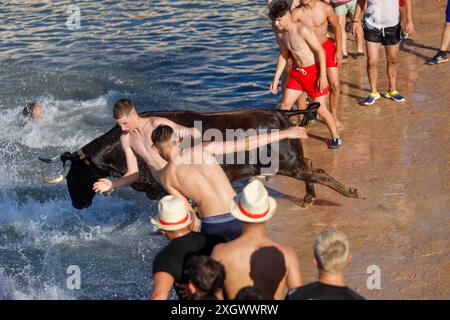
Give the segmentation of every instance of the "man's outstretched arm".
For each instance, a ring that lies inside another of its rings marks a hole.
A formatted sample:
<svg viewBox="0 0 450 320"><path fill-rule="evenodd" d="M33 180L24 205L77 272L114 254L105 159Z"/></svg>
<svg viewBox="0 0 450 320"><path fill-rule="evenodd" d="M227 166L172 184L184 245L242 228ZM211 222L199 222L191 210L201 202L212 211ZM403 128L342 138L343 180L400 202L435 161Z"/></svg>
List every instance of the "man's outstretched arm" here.
<svg viewBox="0 0 450 320"><path fill-rule="evenodd" d="M123 176L118 179L112 180L105 178L100 179L94 183L93 188L94 191L99 193L108 192L112 192L116 188L131 184L135 182L139 179L139 172L137 159L130 145L128 135L122 135L121 140L122 145L126 158L127 168L127 172Z"/></svg>
<svg viewBox="0 0 450 320"><path fill-rule="evenodd" d="M255 149L280 140L287 139L291 139L308 138L307 132L305 128L296 126L291 127L291 128L271 133L267 133L252 135L236 141L228 141L220 142L216 141L212 142L207 142L203 143L203 150L211 153L217 155L239 152L248 151Z"/></svg>

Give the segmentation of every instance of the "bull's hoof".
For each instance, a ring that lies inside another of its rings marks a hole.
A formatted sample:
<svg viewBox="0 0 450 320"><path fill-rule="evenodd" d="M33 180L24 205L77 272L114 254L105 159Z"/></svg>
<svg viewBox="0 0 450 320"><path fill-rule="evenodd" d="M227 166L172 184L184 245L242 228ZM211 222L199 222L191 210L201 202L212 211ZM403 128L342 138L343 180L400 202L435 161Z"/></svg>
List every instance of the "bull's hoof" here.
<svg viewBox="0 0 450 320"><path fill-rule="evenodd" d="M313 205L315 198L313 197L308 197L306 196L303 201L300 207L303 209L309 209L312 205L313 207Z"/></svg>
<svg viewBox="0 0 450 320"><path fill-rule="evenodd" d="M363 197L359 194L357 189L355 188L349 188L349 196L353 198L357 198L366 199Z"/></svg>

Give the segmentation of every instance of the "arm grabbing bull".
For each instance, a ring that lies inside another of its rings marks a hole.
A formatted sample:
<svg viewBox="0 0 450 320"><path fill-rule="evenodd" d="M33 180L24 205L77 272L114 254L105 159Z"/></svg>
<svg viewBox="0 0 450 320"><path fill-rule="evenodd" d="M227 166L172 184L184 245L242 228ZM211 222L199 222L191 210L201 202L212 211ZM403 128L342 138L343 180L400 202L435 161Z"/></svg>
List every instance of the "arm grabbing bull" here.
<svg viewBox="0 0 450 320"><path fill-rule="evenodd" d="M93 190L98 193L111 193L115 189L123 186L130 185L138 181L139 177L138 161L136 155L140 156L146 163L156 181L159 182L159 176L161 171L167 163L160 155L151 148L151 135L154 129L160 125L168 125L173 129L179 138L189 135L195 136L194 128L187 128L177 124L169 119L158 117L141 117L137 112L132 102L126 99L121 99L116 102L113 109L113 115L123 132L120 138L121 144L126 157L127 171L122 177L113 181L103 177L93 184Z"/></svg>

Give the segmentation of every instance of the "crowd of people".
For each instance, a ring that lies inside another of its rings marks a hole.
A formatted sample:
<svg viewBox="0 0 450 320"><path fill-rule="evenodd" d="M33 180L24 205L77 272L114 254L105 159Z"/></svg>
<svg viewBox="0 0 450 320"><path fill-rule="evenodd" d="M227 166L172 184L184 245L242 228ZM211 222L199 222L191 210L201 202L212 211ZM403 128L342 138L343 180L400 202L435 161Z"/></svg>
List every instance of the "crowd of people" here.
<svg viewBox="0 0 450 320"><path fill-rule="evenodd" d="M365 299L345 285L344 270L351 260L349 240L343 232L327 231L319 235L313 244L313 257L318 270L318 282L303 285L298 258L294 249L274 241L267 236L266 223L277 213L277 201L270 196L262 183L256 179L247 184L240 194L236 193L215 157L218 155L252 150L282 139L304 139L308 137L306 129L295 126L281 131L277 134L260 134L233 141L217 141L200 143L187 148L181 146L183 139L198 136L196 129L183 127L168 119L155 117L141 117L130 100L122 99L115 102L113 115L123 132L121 140L127 163L127 173L116 180L103 178L94 183L93 190L100 193L111 193L117 188L135 183L139 179L138 156L147 164L153 176L169 195L159 201L157 217L151 221L170 242L154 258L152 299L168 299L174 287L179 299ZM382 96L378 91L377 75L378 53L382 45L386 51L389 86L384 96L397 102L406 100L397 90L396 81L400 40L415 33L411 0L334 0L330 1L304 0L289 3L284 0L269 1L269 14L280 51L270 92L276 94L283 75L281 109L303 108L307 98L320 103L318 113L328 128L331 136L329 148L336 149L343 147L339 132L344 128L338 117L339 93L339 69L349 54L346 44L346 18L350 18L352 32L356 39L355 58L367 58L367 70L371 91L362 104L371 105ZM449 40L449 11L447 7L447 22L443 33L441 50L427 63L434 64L446 61L446 52ZM194 154L201 154L201 163L191 161ZM329 25L334 32L334 41L330 39Z"/></svg>

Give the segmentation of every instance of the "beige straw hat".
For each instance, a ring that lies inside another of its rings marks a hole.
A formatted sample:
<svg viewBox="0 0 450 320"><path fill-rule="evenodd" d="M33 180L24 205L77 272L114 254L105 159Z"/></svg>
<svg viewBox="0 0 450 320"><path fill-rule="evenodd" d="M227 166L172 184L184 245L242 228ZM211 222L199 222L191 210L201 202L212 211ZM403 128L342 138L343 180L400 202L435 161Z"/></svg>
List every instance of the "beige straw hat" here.
<svg viewBox="0 0 450 320"><path fill-rule="evenodd" d="M157 226L159 229L167 231L175 231L183 228L189 225L192 221L192 217L189 211L185 207L184 203L180 198L173 196L169 195L164 197L159 201L158 210L158 215L156 219L151 219L151 223Z"/></svg>

